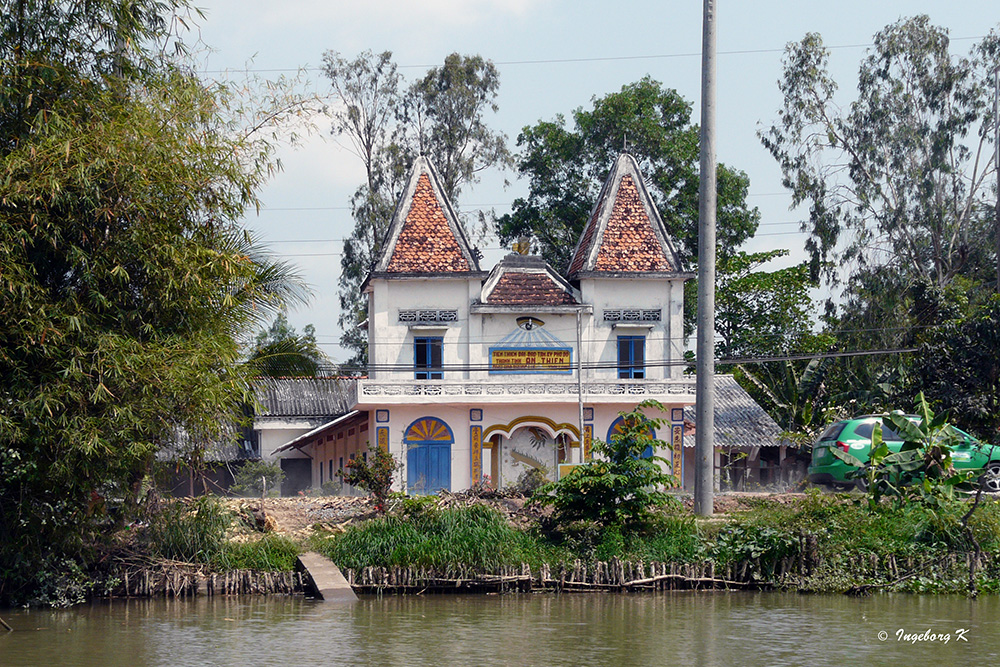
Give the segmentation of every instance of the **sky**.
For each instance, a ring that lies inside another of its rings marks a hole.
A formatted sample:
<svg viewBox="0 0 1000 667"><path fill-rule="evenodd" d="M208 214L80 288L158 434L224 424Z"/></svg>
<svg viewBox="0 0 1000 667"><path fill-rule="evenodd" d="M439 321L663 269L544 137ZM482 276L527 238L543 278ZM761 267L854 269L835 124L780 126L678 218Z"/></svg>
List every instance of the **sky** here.
<svg viewBox="0 0 1000 667"><path fill-rule="evenodd" d="M327 95L330 88L320 69L324 52L332 50L351 60L363 50L390 51L407 81L417 79L454 52L493 60L500 72L499 111L488 118L490 126L506 134L513 150L521 128L572 111L647 75L676 90L693 105L692 120L700 117L702 2L652 1L594 2L590 0L329 0L322 2L303 0L194 0L204 13L189 41L197 39L212 50L201 54L206 78L225 77L248 69L261 76L293 75L302 68L313 93ZM786 263L802 261L805 235L798 231L799 211L789 210L790 198L780 183L780 171L757 137L757 131L772 124L783 101L777 88L784 46L816 31L831 50L831 71L846 105L856 85L857 68L876 32L903 17L924 14L951 33L953 54L966 54L976 41L1000 23L1000 5L962 0L905 0L817 2L810 0L717 1L717 160L747 173L751 182L749 203L761 210L761 228L744 250L790 249ZM244 221L276 254L294 265L313 290L312 301L289 312L290 323L299 329L313 323L321 347L335 362L348 356L339 346L337 285L342 241L352 230L348 199L364 178L363 164L345 140L330 135L328 118L316 117L317 131L295 146L280 149L282 169L260 193L262 208ZM527 192L527 184L511 172L493 172L461 193L460 212L492 209L499 215L509 211L510 202ZM506 253L493 241L481 266L486 271Z"/></svg>

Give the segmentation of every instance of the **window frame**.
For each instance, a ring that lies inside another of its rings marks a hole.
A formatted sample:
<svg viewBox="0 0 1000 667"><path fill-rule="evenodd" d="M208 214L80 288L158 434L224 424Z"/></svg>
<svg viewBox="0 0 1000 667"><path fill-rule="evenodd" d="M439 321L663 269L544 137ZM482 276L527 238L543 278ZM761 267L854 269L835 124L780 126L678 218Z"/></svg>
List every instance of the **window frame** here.
<svg viewBox="0 0 1000 667"><path fill-rule="evenodd" d="M415 336L414 341L414 372L416 380L438 380L443 379L443 336ZM435 350L437 358L435 358Z"/></svg>
<svg viewBox="0 0 1000 667"><path fill-rule="evenodd" d="M646 335L618 335L617 340L617 366L619 379L645 379L645 349ZM627 357L623 359L623 351L627 352ZM639 351L638 360L636 353L637 349Z"/></svg>

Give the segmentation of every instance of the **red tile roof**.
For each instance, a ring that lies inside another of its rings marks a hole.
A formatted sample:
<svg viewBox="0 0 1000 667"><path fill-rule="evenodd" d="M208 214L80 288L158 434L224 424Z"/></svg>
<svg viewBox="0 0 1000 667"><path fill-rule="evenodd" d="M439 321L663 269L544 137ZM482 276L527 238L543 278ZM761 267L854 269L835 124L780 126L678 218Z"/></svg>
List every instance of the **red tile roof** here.
<svg viewBox="0 0 1000 667"><path fill-rule="evenodd" d="M626 272L638 272L651 271L664 272L674 270L666 256L655 234L631 175L625 175L622 179L603 237L598 253L594 270L599 271Z"/></svg>
<svg viewBox="0 0 1000 667"><path fill-rule="evenodd" d="M401 273L427 273L468 272L474 270L464 256L455 235L449 225L441 203L436 197L427 173L420 173L408 212L386 268L386 272Z"/></svg>
<svg viewBox="0 0 1000 667"><path fill-rule="evenodd" d="M589 221L585 228L582 236L570 265L568 273L571 276L582 270L592 243L594 232L597 225L597 218L601 209L605 193L602 189L601 196Z"/></svg>
<svg viewBox="0 0 1000 667"><path fill-rule="evenodd" d="M546 273L534 272L507 271L502 274L484 302L491 305L570 305L576 303L576 298Z"/></svg>
<svg viewBox="0 0 1000 667"><path fill-rule="evenodd" d="M623 153L616 161L607 179L575 251L568 272L570 279L576 279L580 273L600 272L605 273L670 273L683 271L679 260L653 202L645 188L635 158Z"/></svg>

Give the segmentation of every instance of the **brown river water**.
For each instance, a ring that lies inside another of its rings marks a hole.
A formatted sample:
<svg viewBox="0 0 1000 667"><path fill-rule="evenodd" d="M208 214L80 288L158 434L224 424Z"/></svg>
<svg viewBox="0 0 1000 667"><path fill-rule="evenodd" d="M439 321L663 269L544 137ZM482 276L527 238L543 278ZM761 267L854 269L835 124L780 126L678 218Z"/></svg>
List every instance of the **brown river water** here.
<svg viewBox="0 0 1000 667"><path fill-rule="evenodd" d="M955 596L878 595L867 598L770 593L687 592L652 594L542 594L538 595L366 597L351 605L338 605L294 597L223 597L177 600L136 600L99 603L62 610L0 610L15 632L0 632L0 666L69 665L115 667L210 665L279 665L287 667L318 665L734 665L739 667L789 665L974 665L1000 662L1000 596L985 596L977 601Z"/></svg>

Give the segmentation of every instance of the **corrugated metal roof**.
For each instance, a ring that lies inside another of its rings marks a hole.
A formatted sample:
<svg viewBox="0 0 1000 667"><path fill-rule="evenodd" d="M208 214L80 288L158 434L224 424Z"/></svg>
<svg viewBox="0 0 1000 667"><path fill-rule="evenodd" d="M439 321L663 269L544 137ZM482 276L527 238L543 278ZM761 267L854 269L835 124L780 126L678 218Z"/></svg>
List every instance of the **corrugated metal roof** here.
<svg viewBox="0 0 1000 667"><path fill-rule="evenodd" d="M764 410L736 381L732 375L716 375L715 380L716 395L715 408L715 446L720 447L737 447L778 446L785 443L780 436L782 430L778 425ZM687 406L684 411L685 419L695 423L695 406ZM685 434L684 447L693 447L695 443L695 436Z"/></svg>
<svg viewBox="0 0 1000 667"><path fill-rule="evenodd" d="M282 445L273 451L272 454L277 454L295 448L300 448L307 445L311 438L328 429L351 419L361 414L359 410L354 410L307 432Z"/></svg>
<svg viewBox="0 0 1000 667"><path fill-rule="evenodd" d="M248 454L248 450L244 449L242 438L243 434L236 424L226 423L221 425L221 432L210 438L198 437L181 427L175 429L173 439L157 450L156 457L158 461L174 461L188 458L195 450L200 450L199 455L205 462L219 462L236 460Z"/></svg>
<svg viewBox="0 0 1000 667"><path fill-rule="evenodd" d="M301 418L320 417L327 419L349 412L348 395L351 384L356 381L351 378L264 378L260 379L255 392L261 407L256 415L257 419L266 418L297 417Z"/></svg>

